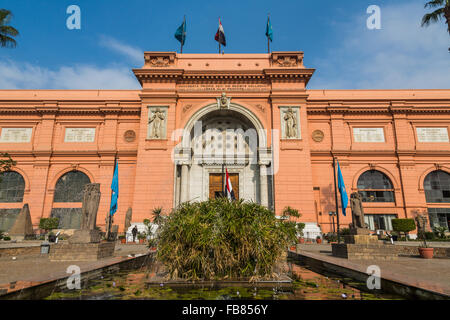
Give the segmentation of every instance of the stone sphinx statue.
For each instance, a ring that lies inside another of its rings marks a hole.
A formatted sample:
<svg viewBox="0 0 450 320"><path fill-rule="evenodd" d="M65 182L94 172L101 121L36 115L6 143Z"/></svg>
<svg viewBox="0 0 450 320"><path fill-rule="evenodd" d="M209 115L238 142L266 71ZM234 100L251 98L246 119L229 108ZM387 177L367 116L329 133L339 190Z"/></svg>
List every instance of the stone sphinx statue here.
<svg viewBox="0 0 450 320"><path fill-rule="evenodd" d="M368 227L364 220L364 210L362 204L362 196L357 192L355 192L351 194L350 198L350 202L352 214L352 225L353 229L368 229Z"/></svg>

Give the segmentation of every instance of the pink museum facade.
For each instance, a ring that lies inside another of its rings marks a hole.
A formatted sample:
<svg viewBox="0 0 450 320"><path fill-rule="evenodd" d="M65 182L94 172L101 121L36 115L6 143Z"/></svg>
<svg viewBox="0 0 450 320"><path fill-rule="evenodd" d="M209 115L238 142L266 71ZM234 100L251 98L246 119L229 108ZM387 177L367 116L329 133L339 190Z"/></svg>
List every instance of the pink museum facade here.
<svg viewBox="0 0 450 320"><path fill-rule="evenodd" d="M10 172L4 173L0 188L0 229L9 229L22 205L29 204L34 226L38 227L40 217L60 216L60 228L76 228L79 221L82 188L85 183L100 183L102 195L97 224L103 228L109 210L114 160L117 155L119 166L119 200L114 222L123 230L126 210L132 207L132 222L141 222L152 215L151 210L159 206L167 213L181 202L206 200L217 195L223 163L230 173L238 198L259 203L274 209L279 215L286 205L298 209L302 215L300 220L326 233L332 230L332 218L328 213L335 210L332 157L339 160L348 194L359 191L363 196L366 221L371 229L390 229L391 218L413 217L417 213L428 212L432 226L448 226L450 218L450 90L308 90L307 85L315 70L304 67L302 52L275 52L267 54L179 54L172 52L145 52L145 66L133 71L142 86L142 90L0 90L0 152L8 152L18 164ZM340 222L344 228L352 221L349 209Z"/></svg>

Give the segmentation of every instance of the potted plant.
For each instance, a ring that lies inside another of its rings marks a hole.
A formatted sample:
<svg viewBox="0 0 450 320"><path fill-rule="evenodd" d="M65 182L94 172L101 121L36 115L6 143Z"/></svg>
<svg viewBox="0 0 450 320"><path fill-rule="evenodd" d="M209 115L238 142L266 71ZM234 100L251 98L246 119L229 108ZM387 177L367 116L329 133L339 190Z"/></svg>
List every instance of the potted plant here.
<svg viewBox="0 0 450 320"><path fill-rule="evenodd" d="M117 238L122 242L120 243L125 244L126 243L126 239L125 235L121 235Z"/></svg>
<svg viewBox="0 0 450 320"><path fill-rule="evenodd" d="M12 239L8 236L4 236L3 239L5 241L9 241Z"/></svg>
<svg viewBox="0 0 450 320"><path fill-rule="evenodd" d="M139 240L139 244L143 244L145 241L146 237L146 233L144 232L139 232L137 236Z"/></svg>
<svg viewBox="0 0 450 320"><path fill-rule="evenodd" d="M431 259L433 258L434 250L433 248L428 247L426 239L426 231L425 231L427 220L426 216L422 215L417 215L415 219L417 224L418 236L421 241L421 244L418 249L421 257L427 259Z"/></svg>
<svg viewBox="0 0 450 320"><path fill-rule="evenodd" d="M322 242L322 240L320 236L317 236L316 238L316 242L317 244L321 244Z"/></svg>
<svg viewBox="0 0 450 320"><path fill-rule="evenodd" d="M297 223L296 226L297 232L299 236L298 239L299 243L303 244L305 242L304 235L303 231L305 227L305 223Z"/></svg>

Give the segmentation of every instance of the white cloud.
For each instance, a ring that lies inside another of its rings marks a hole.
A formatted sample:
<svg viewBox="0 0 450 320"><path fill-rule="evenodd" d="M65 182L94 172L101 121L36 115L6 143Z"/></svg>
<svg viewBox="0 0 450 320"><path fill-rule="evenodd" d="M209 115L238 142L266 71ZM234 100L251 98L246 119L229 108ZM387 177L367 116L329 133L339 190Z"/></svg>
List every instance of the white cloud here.
<svg viewBox="0 0 450 320"><path fill-rule="evenodd" d="M126 57L131 61L139 65L142 65L144 61L144 52L140 49L123 43L109 36L102 35L100 38L100 45L110 49Z"/></svg>
<svg viewBox="0 0 450 320"><path fill-rule="evenodd" d="M312 59L311 66L317 68L317 72L311 81L309 88L320 89L387 89L450 88L450 55L448 51L450 44L450 38L442 21L427 28L422 28L420 24L422 16L426 13L421 2L396 5L381 6L382 30L367 30L366 25L367 15L362 14L358 17L354 17L348 24L341 26L342 40L338 47L330 48L324 59Z"/></svg>
<svg viewBox="0 0 450 320"><path fill-rule="evenodd" d="M67 67L61 67L54 70L26 63L17 63L10 60L5 62L0 62L0 89L139 89L140 85L128 67L113 67L101 68L89 65L79 65Z"/></svg>

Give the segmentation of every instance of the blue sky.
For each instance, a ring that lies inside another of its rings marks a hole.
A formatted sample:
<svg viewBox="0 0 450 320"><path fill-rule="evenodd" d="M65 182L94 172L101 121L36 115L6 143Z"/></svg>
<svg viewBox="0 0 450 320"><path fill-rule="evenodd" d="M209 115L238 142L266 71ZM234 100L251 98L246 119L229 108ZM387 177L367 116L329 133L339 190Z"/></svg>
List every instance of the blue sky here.
<svg viewBox="0 0 450 320"><path fill-rule="evenodd" d="M0 49L0 89L138 89L139 85L130 70L143 65L143 51L179 51L179 43L174 37L175 30L181 24L184 14L187 19L187 37L184 53L217 53L217 44L214 40L218 17L221 17L227 39L226 53L263 53L267 51L267 41L264 34L267 15L270 11L274 35L271 49L275 51L300 50L305 51L305 66L318 69L308 87L315 89L361 89L450 88L450 37L443 22L428 28L420 28L420 17L426 12L423 6L425 0L353 0L337 1L287 0L283 1L257 0L202 1L198 0L170 1L136 0L119 1L111 0L0 0L0 8L10 9L15 14L11 24L20 31L17 49ZM81 30L68 30L66 26L67 6L77 4L81 9ZM368 30L366 26L367 8L371 5L378 5L381 9L381 30Z"/></svg>

